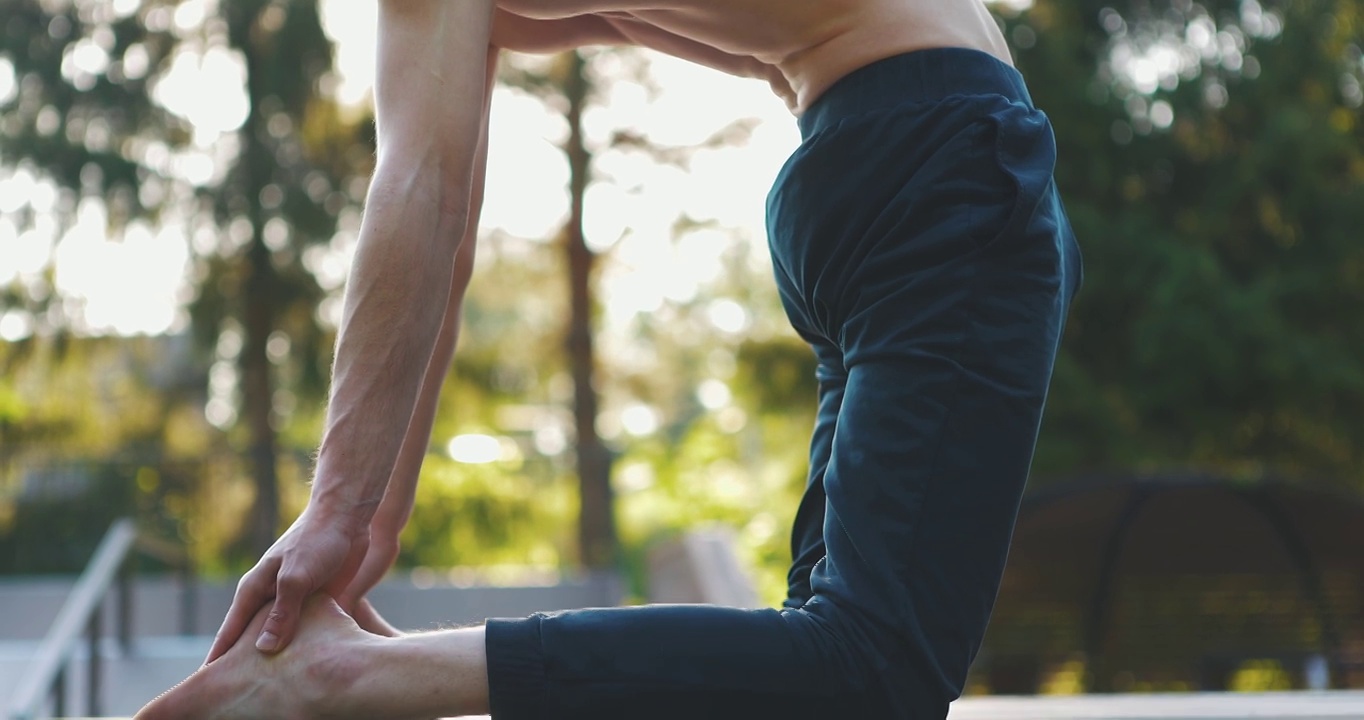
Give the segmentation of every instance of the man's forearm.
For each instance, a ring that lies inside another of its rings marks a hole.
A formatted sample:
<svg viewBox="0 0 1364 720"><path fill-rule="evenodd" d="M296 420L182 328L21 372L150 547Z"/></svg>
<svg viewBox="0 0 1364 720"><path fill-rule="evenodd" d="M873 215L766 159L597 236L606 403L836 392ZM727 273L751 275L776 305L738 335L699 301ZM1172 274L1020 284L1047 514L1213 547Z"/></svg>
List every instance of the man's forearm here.
<svg viewBox="0 0 1364 720"><path fill-rule="evenodd" d="M444 320L422 383L420 393L381 505L372 525L372 542L396 542L411 513L419 475L429 444L440 394L456 348L460 331L463 299L472 275L479 222L484 194L487 162L488 121L499 50L490 46L487 52L485 84L478 149L476 153L464 239L456 256Z"/></svg>
<svg viewBox="0 0 1364 720"><path fill-rule="evenodd" d="M464 238L470 215L470 195L482 121L492 0L451 3L441 0L381 0L376 106L378 160L346 295L333 372L333 383L311 502L328 512L355 521L357 531L367 525L383 497L408 430L449 303L456 252Z"/></svg>
<svg viewBox="0 0 1364 720"><path fill-rule="evenodd" d="M437 198L414 188L407 200L374 198L370 203L349 282L333 372L333 385L319 457L314 498L320 504L366 523L382 498L409 423L442 322L449 296L455 246L463 232L463 218L441 216Z"/></svg>
<svg viewBox="0 0 1364 720"><path fill-rule="evenodd" d="M371 539L376 542L394 541L408 520L413 505L418 478L429 444L440 395L458 341L463 297L472 267L477 228L477 214L473 213L467 225L463 242L456 258L444 318L421 384L418 396L389 479L382 503L373 521L373 529L381 535Z"/></svg>

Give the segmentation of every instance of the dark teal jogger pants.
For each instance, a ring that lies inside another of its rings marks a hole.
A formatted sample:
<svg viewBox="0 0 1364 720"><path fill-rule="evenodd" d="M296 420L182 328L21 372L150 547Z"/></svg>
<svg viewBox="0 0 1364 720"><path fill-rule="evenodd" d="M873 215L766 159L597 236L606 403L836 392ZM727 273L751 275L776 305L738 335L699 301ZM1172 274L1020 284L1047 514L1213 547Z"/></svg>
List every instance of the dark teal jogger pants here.
<svg viewBox="0 0 1364 720"><path fill-rule="evenodd" d="M1019 73L987 54L959 48L916 51L874 63L842 79L799 118L803 141L777 177L768 204L769 238L778 288L792 325L818 357L818 420L812 435L809 484L794 521L788 598L781 609L745 610L703 606L661 606L583 610L488 622L487 644L493 720L756 720L763 719L940 720L960 691L982 640L1002 574L1069 302L1080 284L1081 259L1053 180L1056 146L1049 121L1033 104Z"/></svg>

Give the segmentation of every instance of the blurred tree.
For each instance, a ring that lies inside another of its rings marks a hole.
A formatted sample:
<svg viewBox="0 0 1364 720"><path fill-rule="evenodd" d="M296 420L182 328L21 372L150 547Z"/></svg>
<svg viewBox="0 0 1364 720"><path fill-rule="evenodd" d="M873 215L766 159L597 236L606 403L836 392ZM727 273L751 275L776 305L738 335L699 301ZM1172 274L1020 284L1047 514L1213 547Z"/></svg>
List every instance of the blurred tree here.
<svg viewBox="0 0 1364 720"><path fill-rule="evenodd" d="M294 383L285 391L314 401L324 396L328 375L328 335L315 312L324 294L304 262L307 246L333 239L342 211L359 203L373 153L369 123L346 123L324 85L332 70L332 46L321 26L316 1L236 0L223 6L229 45L239 50L246 64L245 85L250 111L240 133L241 151L224 184L213 195L220 222L228 224L245 217L251 230L244 253L232 257L236 267L213 279L228 302L221 304L213 294L202 294L195 306L198 327L219 328L228 317L235 317L243 336L239 360L243 412L250 435L250 453L256 485L256 497L244 537L247 554L258 557L276 538L281 513L277 473L276 418L299 400L282 398L272 366L296 357Z"/></svg>
<svg viewBox="0 0 1364 720"><path fill-rule="evenodd" d="M150 381L135 368L147 366L147 356L176 357L168 348L73 338L72 331L86 330L78 303L57 293L54 268L19 273L0 288L0 317L9 322L9 343L0 347L4 408L0 416L0 483L6 491L0 506L0 538L7 571L38 572L67 571L80 567L112 518L132 510L137 477L177 478L171 482L150 484L139 496L165 498L182 509L193 468L180 462L181 442L197 434L192 420L172 432L170 425L194 395L177 380L166 387ZM17 231L52 244L86 211L120 231L143 219L159 222L166 197L192 201L192 190L178 162L192 149L192 128L184 118L149 100L157 69L166 67L177 40L169 22L149 28L127 4L54 2L35 3L0 1L0 74L11 75L16 92L0 98L0 154L3 174L27 181L9 186L26 192L4 198L7 218ZM138 513L146 523L173 534L183 530L184 514L165 506ZM148 3L147 12L170 18L165 3ZM170 371L173 375L193 367L187 363Z"/></svg>
<svg viewBox="0 0 1364 720"><path fill-rule="evenodd" d="M165 537L189 537L198 532L191 503L198 490L194 481L222 448L214 442L202 414L202 373L187 361L186 338L151 338L70 338L62 348L49 340L31 341L24 346L0 345L0 497L0 573L79 572L110 523L119 516L137 516L144 529ZM22 352L23 361L11 362Z"/></svg>
<svg viewBox="0 0 1364 720"><path fill-rule="evenodd" d="M760 597L772 604L785 598L787 570L790 562L789 527L807 478L808 438L814 423L816 389L814 355L787 325L765 256L766 249L732 233L680 223L676 230L677 253L695 252L704 242L724 242L723 269L716 278L699 286L692 300L669 303L656 313L635 317L627 344L631 355L650 359L622 369L615 393L657 410L658 431L620 437L620 509L634 589L643 595L645 554L655 542L704 524L721 523L735 530L741 561L754 571Z"/></svg>
<svg viewBox="0 0 1364 720"><path fill-rule="evenodd" d="M1364 300L1364 248L1357 240L1364 214L1364 128L1360 121L1364 7L1333 0L1191 2L1039 0L1032 9L1006 19L1006 31L1038 103L1053 119L1059 143L1058 181L1086 256L1087 283L1074 307L1037 460L1040 476L1092 469L1206 466L1249 476L1272 472L1364 482L1364 328L1356 319Z"/></svg>
<svg viewBox="0 0 1364 720"><path fill-rule="evenodd" d="M588 247L583 228L584 197L591 178L592 153L585 144L581 117L595 90L586 73L587 60L580 51L562 53L538 69L531 63L504 62L498 78L560 109L568 125L568 135L562 147L570 168L569 188L570 210L557 240L567 258L569 307L564 343L573 387L573 445L579 485L578 562L587 569L608 569L616 566L618 547L611 488L611 457L596 428L599 405L596 377L598 373L593 330L594 303L592 289L595 252Z"/></svg>
<svg viewBox="0 0 1364 720"><path fill-rule="evenodd" d="M601 103L614 81L633 81L655 92L638 51L617 48L566 52L543 62L512 55L503 63L499 78L510 86L528 92L562 114L569 129L562 148L569 165L569 213L556 241L564 250L568 272L569 317L565 344L573 390L573 443L580 493L578 544L580 564L591 569L614 568L619 562L616 514L613 497L612 464L613 450L603 441L599 429L602 390L614 384L601 371L602 361L598 359L593 330L598 310L595 274L602 248L609 250L618 239L586 238L583 226L584 206L590 183L597 181L592 164L595 154L614 151L642 153L655 162L684 167L696 149L725 147L745 141L753 125L751 121L737 120L694 147L661 146L633 128L617 128L594 148L583 130L583 114L593 102ZM592 67L597 58L609 58L618 76L610 77Z"/></svg>
<svg viewBox="0 0 1364 720"><path fill-rule="evenodd" d="M568 259L570 309L566 345L574 390L574 448L580 485L579 532L579 561L584 567L595 570L612 569L618 564L618 542L611 481L611 457L596 428L599 406L596 378L598 374L593 328L594 310L593 271L597 255L588 247L583 228L584 199L591 176L592 155L584 141L583 114L593 88L586 74L586 60L580 50L562 54L561 79L562 98L567 102L566 118L569 128L569 136L564 148L570 168L570 213L560 238Z"/></svg>
<svg viewBox="0 0 1364 720"><path fill-rule="evenodd" d="M1059 148L1058 181L1086 257L1086 283L1073 308L1038 449L1035 489L1054 478L1086 471L1203 469L1252 481L1270 474L1345 484L1357 490L1364 484L1364 360L1364 331L1357 319L1364 302L1364 248L1358 241L1364 210L1364 136L1359 120L1364 76L1364 5L1330 0L1097 1L1038 0L1026 13L1002 12L1006 32L1038 104L1054 121ZM1181 654L1206 659L1206 642L1193 632L1179 636L1189 647L1151 646L1149 637L1132 642L1157 659L1135 674L1106 667L1061 633L1034 634L1065 613L1045 604L1016 607L1006 594L982 656L988 663L1003 637L1033 635L1025 661L1065 661L1056 677L1041 683L1081 690L1121 689L1133 679L1164 689L1200 683L1171 660ZM1263 610L1247 613L1237 605L1247 593L1208 591L1214 582L1235 588L1237 579L1198 576L1186 592L1187 622L1204 629L1244 618L1262 627ZM1300 631L1308 646L1316 642L1317 625L1305 620ZM1055 640L1078 653L1044 656Z"/></svg>
<svg viewBox="0 0 1364 720"><path fill-rule="evenodd" d="M124 226L130 217L156 216L167 193L185 194L186 181L173 170L171 157L191 145L191 123L151 99L151 88L158 71L167 67L178 40L167 23L149 28L132 8L117 9L112 3L30 2L3 0L0 33L0 69L12 75L18 91L3 99L4 113L0 150L7 171L49 177L60 189L56 201L45 204L56 225L48 233L56 236L73 225L79 203L91 200L107 205L110 225ZM73 322L53 293L51 272L8 284L2 297L10 312L25 312L39 334L58 332ZM9 199L20 231L35 226L41 211L31 197ZM145 13L169 13L165 3L149 3Z"/></svg>
<svg viewBox="0 0 1364 720"><path fill-rule="evenodd" d="M238 547L243 555L259 555L276 536L280 512L276 431L298 403L323 397L327 375L328 333L316 310L324 294L308 265L308 247L354 230L372 145L367 124L345 119L326 91L332 67L331 45L320 24L315 1L243 0L186 4L162 1L115 3L75 0L34 3L6 0L0 60L13 66L20 89L13 112L7 113L0 148L8 162L31 166L63 188L57 216L69 225L79 202L106 206L111 235L118 236L135 218L159 219L175 207L192 218L185 225L198 255L192 316L196 335L226 361L235 362L256 496ZM56 297L46 287L11 287L8 300L48 325L80 322L46 308ZM193 75L212 66L242 83L224 85L215 99L184 97L196 84ZM236 412L219 406L216 421L230 426Z"/></svg>
<svg viewBox="0 0 1364 720"><path fill-rule="evenodd" d="M519 239L494 230L479 237L478 268L464 303L460 346L440 400L432 437L446 439L471 434L494 436L504 446L502 458L483 464L456 463L446 452L445 442L434 443L425 459L413 514L404 531L397 565L406 568L503 565L531 565L543 571L575 565L577 489L567 444L572 388L563 351L564 302L567 291L566 259L558 246L543 241ZM547 432L557 440L552 446L536 439Z"/></svg>

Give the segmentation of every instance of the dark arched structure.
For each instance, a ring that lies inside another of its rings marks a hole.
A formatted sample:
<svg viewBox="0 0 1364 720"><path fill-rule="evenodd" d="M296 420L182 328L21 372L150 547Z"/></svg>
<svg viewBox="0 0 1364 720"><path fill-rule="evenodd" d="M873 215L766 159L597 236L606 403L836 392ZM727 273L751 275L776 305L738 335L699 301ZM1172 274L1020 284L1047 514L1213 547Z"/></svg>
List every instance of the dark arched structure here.
<svg viewBox="0 0 1364 720"><path fill-rule="evenodd" d="M981 657L982 672L995 675L994 690L1027 691L1044 664L1067 658L1083 658L1088 690L1114 690L1113 678L1148 678L1148 685L1215 689L1239 661L1250 658L1326 658L1339 684L1364 647L1364 498L1341 491L1276 480L1245 482L1205 475L1082 477L1029 494L1023 503L995 617Z"/></svg>

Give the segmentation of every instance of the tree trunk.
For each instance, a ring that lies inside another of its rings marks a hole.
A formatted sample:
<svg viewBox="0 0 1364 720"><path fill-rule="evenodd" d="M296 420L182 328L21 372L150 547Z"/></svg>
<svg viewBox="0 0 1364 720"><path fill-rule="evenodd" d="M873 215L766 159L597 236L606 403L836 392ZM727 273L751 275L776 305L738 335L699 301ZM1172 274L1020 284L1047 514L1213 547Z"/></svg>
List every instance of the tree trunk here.
<svg viewBox="0 0 1364 720"><path fill-rule="evenodd" d="M247 254L249 267L244 299L245 339L239 361L241 371L244 418L249 427L251 467L256 491L244 537L246 548L257 557L264 553L275 541L280 513L276 437L272 419L274 386L266 345L273 330L272 283L273 269L268 248L264 244L258 229Z"/></svg>
<svg viewBox="0 0 1364 720"><path fill-rule="evenodd" d="M265 213L261 205L261 194L273 175L274 154L265 141L267 119L263 112L263 58L269 54L266 48L256 47L247 53L247 90L252 107L242 134L243 146L242 191L254 235L246 254L247 273L242 300L242 314L245 336L239 362L244 420L248 425L250 440L249 454L255 488L255 498L239 544L257 558L268 550L276 538L280 516L280 494L278 484L276 433L273 420L273 399L275 384L267 349L268 340L274 329L276 309L273 304L278 284L269 249L264 242ZM234 35L258 44L264 41L264 35L250 32L265 4L239 4L234 20L245 24Z"/></svg>
<svg viewBox="0 0 1364 720"><path fill-rule="evenodd" d="M591 570L611 569L616 565L617 545L610 478L611 458L596 429L598 398L594 382L595 364L593 329L592 277L595 255L586 245L583 229L583 204L589 178L591 157L584 144L581 120L590 89L585 73L585 59L576 51L568 55L564 92L570 106L566 116L571 132L565 149L570 165L571 212L567 225L562 234L570 271L570 298L571 312L567 340L574 391L574 422L576 434L576 461L580 484L579 559L582 566Z"/></svg>

